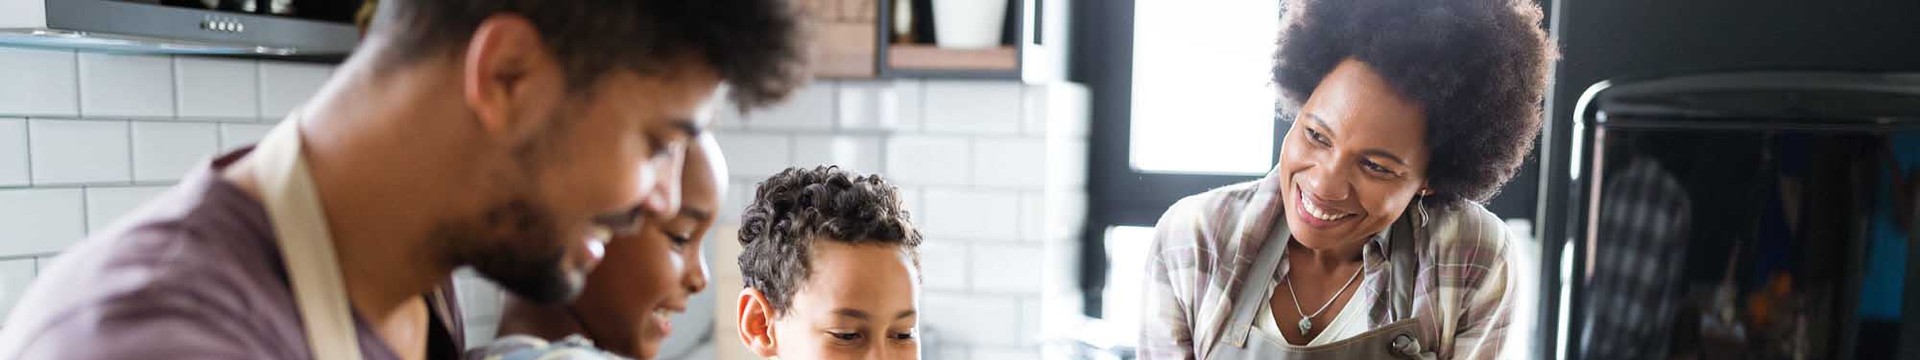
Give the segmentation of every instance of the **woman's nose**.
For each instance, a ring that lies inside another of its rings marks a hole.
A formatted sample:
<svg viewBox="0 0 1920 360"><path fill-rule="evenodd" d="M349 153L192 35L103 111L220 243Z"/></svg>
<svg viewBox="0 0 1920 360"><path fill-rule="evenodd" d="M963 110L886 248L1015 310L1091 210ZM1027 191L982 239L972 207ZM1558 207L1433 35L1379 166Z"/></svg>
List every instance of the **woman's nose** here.
<svg viewBox="0 0 1920 360"><path fill-rule="evenodd" d="M641 206L643 213L654 219L667 219L676 215L680 201L681 176L684 156L684 151L674 150L673 154L649 160L643 171L651 171L655 180L652 186L642 189L644 191Z"/></svg>
<svg viewBox="0 0 1920 360"><path fill-rule="evenodd" d="M1316 199L1330 201L1338 201L1345 200L1350 194L1350 188L1344 172L1339 170L1339 166L1327 166L1327 164L1322 164L1309 171L1302 184L1301 188L1307 191Z"/></svg>
<svg viewBox="0 0 1920 360"><path fill-rule="evenodd" d="M708 264L705 257L704 247L693 255L694 259L688 262L691 268L686 274L685 283L689 294L699 293L707 286L710 280L708 274Z"/></svg>

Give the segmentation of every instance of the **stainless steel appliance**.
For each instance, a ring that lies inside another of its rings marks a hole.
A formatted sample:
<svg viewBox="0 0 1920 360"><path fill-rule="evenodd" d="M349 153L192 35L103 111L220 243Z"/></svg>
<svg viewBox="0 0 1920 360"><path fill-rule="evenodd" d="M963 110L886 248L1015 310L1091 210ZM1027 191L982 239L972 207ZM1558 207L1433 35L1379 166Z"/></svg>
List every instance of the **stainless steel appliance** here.
<svg viewBox="0 0 1920 360"><path fill-rule="evenodd" d="M358 34L351 18L360 5L360 0L0 0L0 44L72 48L127 52L288 56L339 56L350 52L357 42Z"/></svg>
<svg viewBox="0 0 1920 360"><path fill-rule="evenodd" d="M1561 332L1571 358L1625 358L1784 359L1920 358L1920 264L1913 261L1920 246L1920 74L1756 72L1683 76L1618 84L1603 82L1587 90L1577 107L1570 156L1547 161L1569 161L1569 173L1542 179L1549 191L1567 191L1566 217L1541 219L1565 224L1563 232L1542 237L1567 241L1570 274L1561 303L1569 305Z"/></svg>

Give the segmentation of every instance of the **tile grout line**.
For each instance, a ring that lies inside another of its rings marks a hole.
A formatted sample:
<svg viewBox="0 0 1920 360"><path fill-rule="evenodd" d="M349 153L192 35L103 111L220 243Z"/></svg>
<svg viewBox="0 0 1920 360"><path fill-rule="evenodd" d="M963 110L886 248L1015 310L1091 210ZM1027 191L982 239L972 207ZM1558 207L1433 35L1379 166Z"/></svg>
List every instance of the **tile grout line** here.
<svg viewBox="0 0 1920 360"><path fill-rule="evenodd" d="M127 166L128 172L127 181L132 182L137 180L137 168L135 164L136 148L135 139L133 134L134 120L126 120L125 133L127 141Z"/></svg>
<svg viewBox="0 0 1920 360"><path fill-rule="evenodd" d="M25 140L23 143L26 148L24 155L26 155L27 176L26 187L31 189L35 184L33 162L33 156L34 152L32 147L33 137L31 134L33 120L30 118L19 119L22 125L22 136Z"/></svg>

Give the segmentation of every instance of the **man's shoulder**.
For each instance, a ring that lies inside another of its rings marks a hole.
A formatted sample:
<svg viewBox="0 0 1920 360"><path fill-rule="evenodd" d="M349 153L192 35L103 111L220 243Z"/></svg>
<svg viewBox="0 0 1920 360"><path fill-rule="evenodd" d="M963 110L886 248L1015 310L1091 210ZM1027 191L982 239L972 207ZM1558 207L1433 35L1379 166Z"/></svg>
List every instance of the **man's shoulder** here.
<svg viewBox="0 0 1920 360"><path fill-rule="evenodd" d="M163 204L144 207L117 224L70 247L45 268L17 304L6 326L0 330L0 356L28 351L57 350L56 354L130 354L114 352L144 348L172 349L178 346L159 342L223 344L239 350L244 344L275 340L274 329L299 322L290 309L292 300L271 249L237 229L230 204L196 203L191 190L175 188L156 199Z"/></svg>

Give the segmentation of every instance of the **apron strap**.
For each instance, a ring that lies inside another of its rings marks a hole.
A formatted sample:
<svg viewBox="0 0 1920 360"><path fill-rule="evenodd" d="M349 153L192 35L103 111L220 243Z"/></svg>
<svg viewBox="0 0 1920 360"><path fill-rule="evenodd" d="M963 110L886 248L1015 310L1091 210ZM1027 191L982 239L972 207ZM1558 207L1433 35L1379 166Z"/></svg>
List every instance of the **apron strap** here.
<svg viewBox="0 0 1920 360"><path fill-rule="evenodd" d="M312 179L302 157L298 116L292 116L273 129L253 150L254 171L286 268L312 355L316 360L360 360L358 339L335 251Z"/></svg>
<svg viewBox="0 0 1920 360"><path fill-rule="evenodd" d="M1222 342L1237 347L1244 347L1249 336L1253 322L1239 320L1250 319L1257 316L1261 305L1265 303L1277 283L1274 278L1278 265L1284 258L1284 251L1287 246L1288 231L1274 231L1276 235L1268 237L1250 271L1243 282L1244 286L1236 297L1233 310L1227 324L1226 332L1221 338Z"/></svg>
<svg viewBox="0 0 1920 360"><path fill-rule="evenodd" d="M1396 321L1413 317L1412 299L1416 289L1418 273L1420 268L1417 244L1424 242L1424 229L1415 227L1413 218L1420 215L1410 208L1408 214L1390 226L1388 260L1392 268L1388 296L1390 319ZM1432 220L1423 218L1418 220L1423 223Z"/></svg>

